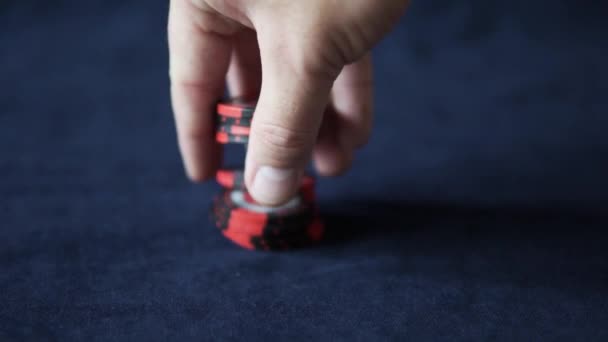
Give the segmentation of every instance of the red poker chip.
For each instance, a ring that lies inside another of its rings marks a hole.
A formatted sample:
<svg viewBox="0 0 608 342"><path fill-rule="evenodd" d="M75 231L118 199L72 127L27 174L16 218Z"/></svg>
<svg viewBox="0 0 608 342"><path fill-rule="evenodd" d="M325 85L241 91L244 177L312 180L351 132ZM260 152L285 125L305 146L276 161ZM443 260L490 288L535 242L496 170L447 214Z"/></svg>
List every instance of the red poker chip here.
<svg viewBox="0 0 608 342"><path fill-rule="evenodd" d="M306 202L299 193L285 204L279 207L269 207L258 204L253 199L245 190L234 189L226 192L225 200L232 211L232 217L242 218L246 220L251 220L267 222L272 219L278 222L286 218L292 218L303 213L307 214L311 207L311 203Z"/></svg>
<svg viewBox="0 0 608 342"><path fill-rule="evenodd" d="M242 189L245 187L244 182L244 169L221 169L216 172L216 180L222 187L230 189L236 188L238 189Z"/></svg>
<svg viewBox="0 0 608 342"><path fill-rule="evenodd" d="M239 126L235 125L225 124L221 124L216 127L216 132L224 132L233 135L243 135L248 136L250 133L250 127Z"/></svg>
<svg viewBox="0 0 608 342"><path fill-rule="evenodd" d="M292 202L281 208L270 208L257 205L244 191L233 190L224 192L215 199L212 213L214 217L216 226L222 231L223 235L238 245L248 249L275 250L283 250L303 247L322 240L324 226L313 203L305 201L301 192Z"/></svg>
<svg viewBox="0 0 608 342"><path fill-rule="evenodd" d="M225 144L233 143L240 144L247 144L249 141L249 136L245 135L236 135L224 132L216 132L216 140L218 143Z"/></svg>
<svg viewBox="0 0 608 342"><path fill-rule="evenodd" d="M216 110L218 115L223 116L234 118L247 118L249 119L253 117L255 111L256 101L244 101L237 98L228 100L219 102L217 105Z"/></svg>
<svg viewBox="0 0 608 342"><path fill-rule="evenodd" d="M230 230L225 230L221 232L225 237L240 247L250 250L279 251L284 251L307 247L322 240L324 232L324 226L321 220L316 216L303 233L296 236L283 236L279 233L274 236L245 234Z"/></svg>

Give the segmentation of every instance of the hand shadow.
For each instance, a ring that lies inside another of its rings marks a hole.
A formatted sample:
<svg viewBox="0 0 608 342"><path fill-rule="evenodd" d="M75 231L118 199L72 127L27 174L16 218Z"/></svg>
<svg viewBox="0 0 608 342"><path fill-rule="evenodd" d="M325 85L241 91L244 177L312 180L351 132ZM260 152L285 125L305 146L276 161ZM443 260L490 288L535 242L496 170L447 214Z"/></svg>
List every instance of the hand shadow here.
<svg viewBox="0 0 608 342"><path fill-rule="evenodd" d="M601 225L608 227L608 213L599 208L569 208L512 206L494 207L468 206L444 202L413 202L408 200L382 199L349 199L344 201L324 206L321 212L327 225L326 242L330 244L343 243L353 240L371 238L386 235L394 236L411 234L421 230L463 229L470 233L476 231L496 232L502 229L519 230L522 226L535 228L527 231L532 235L543 233L548 229L554 232L568 230L574 225L595 227Z"/></svg>
<svg viewBox="0 0 608 342"><path fill-rule="evenodd" d="M446 203L423 203L404 200L359 199L346 201L332 205L326 203L322 212L327 226L326 241L321 253L339 262L366 263L376 259L377 271L387 276L402 275L440 281L463 281L472 287L479 286L493 287L502 286L540 287L566 291L570 293L604 293L608 279L604 271L608 265L608 216L601 208L577 209L514 207L469 207Z"/></svg>

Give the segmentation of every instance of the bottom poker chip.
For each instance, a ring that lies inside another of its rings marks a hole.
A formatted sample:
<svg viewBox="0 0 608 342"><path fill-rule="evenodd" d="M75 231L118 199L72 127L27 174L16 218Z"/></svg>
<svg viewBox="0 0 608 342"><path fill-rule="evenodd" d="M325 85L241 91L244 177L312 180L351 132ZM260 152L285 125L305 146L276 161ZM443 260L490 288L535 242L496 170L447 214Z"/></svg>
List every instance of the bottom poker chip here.
<svg viewBox="0 0 608 342"><path fill-rule="evenodd" d="M299 194L286 204L277 208L258 205L244 190L226 190L216 197L212 209L212 215L218 228L224 236L243 248L254 250L287 250L307 246L321 240L324 232L324 226L313 201L314 195L310 189L303 187Z"/></svg>

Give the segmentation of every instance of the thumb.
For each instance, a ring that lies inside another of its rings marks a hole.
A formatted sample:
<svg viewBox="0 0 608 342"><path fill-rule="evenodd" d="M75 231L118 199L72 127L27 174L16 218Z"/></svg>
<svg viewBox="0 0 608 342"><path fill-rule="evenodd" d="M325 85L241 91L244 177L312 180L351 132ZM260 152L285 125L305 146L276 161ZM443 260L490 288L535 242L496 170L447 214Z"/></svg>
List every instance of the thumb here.
<svg viewBox="0 0 608 342"><path fill-rule="evenodd" d="M261 91L252 125L246 161L245 179L247 187L252 197L259 203L271 206L278 206L288 201L296 191L315 144L333 83L339 72L313 67L306 60L307 53L300 53L307 49L294 49L289 46L275 43L265 44L263 37L259 37L263 76Z"/></svg>

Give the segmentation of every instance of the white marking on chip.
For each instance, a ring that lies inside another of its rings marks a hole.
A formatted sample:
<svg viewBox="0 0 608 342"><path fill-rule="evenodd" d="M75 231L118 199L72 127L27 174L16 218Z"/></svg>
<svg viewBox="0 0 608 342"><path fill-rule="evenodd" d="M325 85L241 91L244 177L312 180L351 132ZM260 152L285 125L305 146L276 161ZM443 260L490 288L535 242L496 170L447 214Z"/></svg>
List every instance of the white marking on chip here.
<svg viewBox="0 0 608 342"><path fill-rule="evenodd" d="M232 190L230 196L231 200L237 205L242 208L255 212L262 213L273 213L286 210L295 208L300 205L300 197L296 196L284 205L279 207L268 207L260 205L250 203L245 200L245 195L243 191L239 190Z"/></svg>

